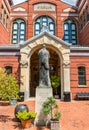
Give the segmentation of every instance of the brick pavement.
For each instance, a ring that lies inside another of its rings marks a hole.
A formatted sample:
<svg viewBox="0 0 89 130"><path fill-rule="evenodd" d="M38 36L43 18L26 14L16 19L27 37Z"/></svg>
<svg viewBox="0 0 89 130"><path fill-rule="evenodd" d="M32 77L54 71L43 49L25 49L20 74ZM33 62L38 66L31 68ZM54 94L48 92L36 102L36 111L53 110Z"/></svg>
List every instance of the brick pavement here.
<svg viewBox="0 0 89 130"><path fill-rule="evenodd" d="M60 126L60 130L89 130L89 101L78 101L66 102L58 101L57 99L58 106L59 104L59 109L61 112ZM17 122L16 121L14 117L14 110L15 106L11 106L7 105L9 106L0 106L0 130L24 130L20 127L22 126ZM22 102L23 103L24 103L28 105L29 109L29 110L34 111L35 107L34 108L35 104L35 101L33 100L28 100L30 101ZM32 125L29 129L25 129L28 130L49 130L48 128L44 127L36 127Z"/></svg>

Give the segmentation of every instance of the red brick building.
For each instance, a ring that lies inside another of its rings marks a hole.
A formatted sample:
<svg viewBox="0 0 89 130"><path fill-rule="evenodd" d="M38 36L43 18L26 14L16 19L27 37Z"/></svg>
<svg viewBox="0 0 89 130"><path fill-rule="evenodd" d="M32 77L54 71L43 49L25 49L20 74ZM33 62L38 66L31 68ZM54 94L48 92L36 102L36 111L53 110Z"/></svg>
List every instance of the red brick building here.
<svg viewBox="0 0 89 130"><path fill-rule="evenodd" d="M63 2L60 0L28 0L20 4L13 6L12 0L2 0L0 3L0 67L10 71L12 73L17 77L20 85L20 91L25 92L25 100L32 96L35 96L35 89L38 84L39 78L39 65L38 52L42 47L45 42L47 48L50 53L50 62L49 60L50 68L50 75L55 75L59 76L61 80L61 84L58 89L58 93L61 99L65 98L64 97L64 92L71 93L71 98L74 99L76 98L76 92L89 92L89 0L77 0L76 7Z"/></svg>

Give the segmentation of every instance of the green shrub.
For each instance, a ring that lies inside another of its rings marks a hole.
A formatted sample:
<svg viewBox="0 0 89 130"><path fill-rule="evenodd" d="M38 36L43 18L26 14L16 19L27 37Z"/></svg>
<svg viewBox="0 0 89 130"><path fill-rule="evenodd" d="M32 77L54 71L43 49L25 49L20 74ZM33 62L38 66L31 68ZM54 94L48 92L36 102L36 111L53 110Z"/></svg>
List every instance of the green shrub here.
<svg viewBox="0 0 89 130"><path fill-rule="evenodd" d="M54 90L55 90L55 94L57 94L57 90L58 86L62 83L61 82L60 78L55 75L52 75L51 78L51 84Z"/></svg>
<svg viewBox="0 0 89 130"><path fill-rule="evenodd" d="M23 120L34 119L36 117L36 113L34 112L28 112L25 110L21 111L19 111L16 115L17 118L21 120Z"/></svg>
<svg viewBox="0 0 89 130"><path fill-rule="evenodd" d="M42 110L45 115L50 115L52 120L54 119L55 120L59 120L61 115L60 112L58 112L57 108L58 110L58 106L56 102L55 98L51 97L48 97L46 101L44 102L42 106ZM55 108L56 112L54 110Z"/></svg>
<svg viewBox="0 0 89 130"><path fill-rule="evenodd" d="M2 100L6 101L11 99L9 98L14 98L18 99L19 98L18 94L19 92L19 86L16 79L12 74L8 74L3 71L5 70L0 69L0 96L2 99Z"/></svg>

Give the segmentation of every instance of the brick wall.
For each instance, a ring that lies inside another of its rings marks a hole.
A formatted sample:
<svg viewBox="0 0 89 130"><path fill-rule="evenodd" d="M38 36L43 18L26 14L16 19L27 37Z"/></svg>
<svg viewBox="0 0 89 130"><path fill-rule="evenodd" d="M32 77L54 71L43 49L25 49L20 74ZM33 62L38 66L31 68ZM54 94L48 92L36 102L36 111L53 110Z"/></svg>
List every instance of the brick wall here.
<svg viewBox="0 0 89 130"><path fill-rule="evenodd" d="M6 66L11 66L12 68L12 72L19 81L20 76L20 72L19 63L20 57L18 56L0 56L0 67L4 69ZM12 54L13 54L13 53L12 52ZM7 60L8 59L10 60Z"/></svg>
<svg viewBox="0 0 89 130"><path fill-rule="evenodd" d="M46 15L47 15L54 19L56 27L55 30L56 37L57 36L62 39L63 39L63 24L65 19L70 18L74 19L76 22L76 17L73 16L73 14L77 14L77 10L76 13L71 12L70 11L68 16L68 13L63 13L63 9L69 8L73 8L73 9L75 8L58 0L51 0L50 3L52 3L56 5L56 11L54 12L38 11L38 12L33 10L35 9L33 8L34 4L39 3L39 0L29 0L28 2L24 2L21 4L14 6L11 8L11 12L15 13L13 10L16 8L21 7L25 9L28 14L27 18L22 15L18 15L17 17L17 11L15 16L14 14L14 17L9 17L8 30L8 32L6 29L2 24L0 21L0 35L1 33L0 45L3 45L10 44L11 40L12 24L14 19L18 18L22 18L26 20L26 40L34 36L34 23L37 17L38 18L39 16ZM78 42L79 42L78 44L82 45L89 46L89 39L88 35L89 31L89 24L88 24L82 29L84 30L79 31L79 27L78 30L79 34L78 35ZM44 1L40 1L43 2L47 2L46 0ZM62 16L60 15L65 14L65 16ZM1 2L3 1L0 1L0 5L2 4ZM71 13L72 15L72 16L70 15ZM8 6L7 8L9 8ZM23 13L22 11L21 13Z"/></svg>
<svg viewBox="0 0 89 130"><path fill-rule="evenodd" d="M79 10L78 8L79 20L78 18L79 23L79 27L80 27L78 31L79 31L78 40L79 38L79 44L83 46L89 46L89 34L88 36L89 32L89 0L83 0L79 1L79 6L78 4ZM88 8L86 11L86 7L88 7ZM82 24L82 28L81 26Z"/></svg>
<svg viewBox="0 0 89 130"><path fill-rule="evenodd" d="M10 7L8 5L6 6L7 3L5 3L4 10L5 10L8 15L8 20L7 29L2 19L0 19L0 46L3 45L8 45L10 42L10 31L9 33L10 29L9 27L10 25ZM2 15L2 1L0 1L0 12ZM8 12L9 13L7 13L7 12Z"/></svg>
<svg viewBox="0 0 89 130"><path fill-rule="evenodd" d="M77 18L75 15L77 14L77 10L76 12L63 12L63 10L67 8L71 8L74 9L73 7L62 2L58 0L50 0L50 3L53 3L56 7L56 11L38 11L38 12L33 10L35 9L33 8L34 4L39 3L39 0L29 0L28 2L25 2L21 4L15 6L11 8L11 13L13 13L13 15L12 17L9 13L8 25L8 29L5 28L1 21L0 22L0 45L9 45L11 40L12 24L14 19L19 18L21 18L25 20L26 22L26 40L29 39L34 36L34 23L36 19L37 18L43 15L46 15L52 18L55 22L56 29L55 30L55 35L60 38L63 39L63 24L65 19L70 18L76 21L77 24ZM76 94L76 92L88 92L89 90L89 58L88 56L84 57L77 56L71 56L70 59L71 63L70 64L70 83L72 95L73 98L75 98ZM18 79L20 78L20 70L19 65L20 57L18 56L0 56L0 67L4 68L7 64L7 66L11 65L13 68L13 72ZM89 44L89 24L86 25L86 26L81 32L78 30L79 33L78 38L79 44L88 46ZM86 87L78 87L78 66L82 66L82 65L86 67ZM20 12L16 12L13 10L19 7L21 7L25 9L25 12L21 11ZM42 2L49 2L46 0L40 0ZM27 13L27 16L22 15L25 13ZM3 1L0 1L0 8L2 4L1 2Z"/></svg>
<svg viewBox="0 0 89 130"><path fill-rule="evenodd" d="M85 46L89 46L89 21L86 26L80 31L79 36L79 41L80 45Z"/></svg>
<svg viewBox="0 0 89 130"><path fill-rule="evenodd" d="M9 31L7 31L3 24L0 22L0 46L4 45L8 45L9 43Z"/></svg>
<svg viewBox="0 0 89 130"><path fill-rule="evenodd" d="M52 4L56 5L56 11L52 11L54 12L50 11L46 12L47 11L43 12L45 11L37 11L39 12L35 11L34 12L34 8L33 5L40 2L38 1L40 0L34 0L34 3L33 0L31 0L29 1L28 12L29 12L28 19L28 40L29 38L34 36L34 23L37 17L38 19L39 16L46 15L52 18L55 22L55 27L56 25L55 31L55 35L60 38L63 39L63 25L65 17L63 17L60 15L63 13L63 9L70 8L68 7L72 8L72 6L66 4L58 0L54 1L56 0L50 0L50 3L54 3ZM44 1L40 1L43 2L48 2L46 0ZM67 19L68 17L69 16L66 17ZM33 17L34 14L34 19Z"/></svg>
<svg viewBox="0 0 89 130"><path fill-rule="evenodd" d="M43 15L46 15L52 18L55 22L55 27L56 25L55 31L55 35L62 39L63 39L63 26L64 20L70 17L71 18L73 17L74 20L75 18L73 16L71 17L67 14L69 13L65 13L64 12L65 16L61 16L61 13L62 15L64 9L69 8L73 8L73 7L58 0L50 0L49 4L51 3L55 5L56 7L56 11L34 11L34 5L38 3L39 3L39 0L33 0L35 1L31 0L27 1L29 2L25 2L19 5L17 5L12 8L12 13L16 13L16 15L14 15L14 18L12 17L13 20L11 21L13 22L14 19L18 18L23 18L26 22L26 27L27 25L26 30L26 40L34 36L34 23L36 19L37 18ZM15 12L13 11L15 8L19 8L17 7L21 7L27 10L25 12L29 13L28 14L28 17L27 18L22 16L21 14L21 16L17 16L17 12ZM45 0L43 1L41 0L40 2L46 2L46 3L49 1ZM72 15L74 14L72 11ZM76 13L77 15L77 12Z"/></svg>
<svg viewBox="0 0 89 130"><path fill-rule="evenodd" d="M84 56L80 57L82 56L76 56L78 57L74 56L71 56L70 59L71 63L70 64L70 82L71 90L73 98L75 98L76 94L76 92L89 92L89 58L87 55L86 57ZM78 67L80 66L84 66L86 69L86 87L78 87Z"/></svg>

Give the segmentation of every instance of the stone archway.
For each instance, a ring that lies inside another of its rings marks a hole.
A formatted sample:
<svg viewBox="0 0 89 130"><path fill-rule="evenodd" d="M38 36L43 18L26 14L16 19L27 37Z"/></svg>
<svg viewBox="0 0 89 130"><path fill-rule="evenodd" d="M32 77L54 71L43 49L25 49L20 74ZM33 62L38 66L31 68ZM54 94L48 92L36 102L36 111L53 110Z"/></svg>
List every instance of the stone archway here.
<svg viewBox="0 0 89 130"><path fill-rule="evenodd" d="M28 84L31 83L31 74L30 76L31 68L32 57L41 47L42 49L43 44L45 43L47 48L51 53L51 51L56 52L54 53L58 56L60 63L60 68L61 72L60 70L61 80L61 99L65 98L64 97L63 93L66 92L70 92L70 56L69 58L70 54L70 46L68 45L63 41L50 34L46 32L43 33L37 37L27 41L27 42L22 45L20 50L21 54L21 63L20 61L21 74L20 78L21 80L20 91L24 91L25 93L25 100L27 100L29 98L30 94L30 89L31 91L30 86L32 84Z"/></svg>
<svg viewBox="0 0 89 130"><path fill-rule="evenodd" d="M40 48L38 49L32 54L30 62L31 66L30 64L30 80L31 78L30 83L30 96L33 97L35 96L35 90L36 88L39 84L39 64L38 53ZM60 59L58 55L54 50L47 47L45 48L49 51L50 55L49 63L50 69L50 78L51 76L51 75L55 75L60 77L61 80L61 71L60 67L61 69ZM61 98L61 84L58 88L58 93Z"/></svg>

